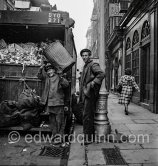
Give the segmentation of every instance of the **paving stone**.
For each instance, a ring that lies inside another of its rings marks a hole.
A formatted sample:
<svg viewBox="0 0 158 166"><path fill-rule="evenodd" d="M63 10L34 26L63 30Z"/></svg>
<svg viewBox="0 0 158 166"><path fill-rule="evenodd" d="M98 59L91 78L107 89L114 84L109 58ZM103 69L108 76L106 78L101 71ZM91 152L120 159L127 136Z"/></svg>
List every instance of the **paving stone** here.
<svg viewBox="0 0 158 166"><path fill-rule="evenodd" d="M156 135L153 135L153 131L148 131L150 130L146 131L141 131L143 130L139 131L130 131L133 133L130 135L129 136L130 141L132 144L135 139L135 143L140 143L140 144L153 142L155 140L158 138Z"/></svg>
<svg viewBox="0 0 158 166"><path fill-rule="evenodd" d="M153 129L153 127L151 125L147 124L126 124L127 127L131 130L142 130L146 131L147 130L152 131Z"/></svg>
<svg viewBox="0 0 158 166"><path fill-rule="evenodd" d="M124 150L122 149L126 150L125 149L131 150L142 149L142 146L140 144L136 144L122 143L115 143L115 144L119 149Z"/></svg>
<svg viewBox="0 0 158 166"><path fill-rule="evenodd" d="M145 163L152 163L150 162L157 163L158 161L158 157L157 159L158 153L158 149L141 149L137 150L120 150L121 153L123 158L124 158L127 163L131 164L134 163L132 164Z"/></svg>
<svg viewBox="0 0 158 166"><path fill-rule="evenodd" d="M151 149L158 149L158 140L155 140L155 141L147 143L142 144L141 146L145 149L148 149L146 148Z"/></svg>
<svg viewBox="0 0 158 166"><path fill-rule="evenodd" d="M69 160L80 159L82 159L84 156L84 146L82 146L78 143L74 144L71 144L70 155L69 156Z"/></svg>
<svg viewBox="0 0 158 166"><path fill-rule="evenodd" d="M145 134L143 135L147 134L152 136L154 132L153 130L131 130L131 134L140 135L141 134Z"/></svg>
<svg viewBox="0 0 158 166"><path fill-rule="evenodd" d="M132 134L130 130L128 131L121 131L123 132L119 131L118 132L126 136L130 135L131 134Z"/></svg>
<svg viewBox="0 0 158 166"><path fill-rule="evenodd" d="M129 140L129 144L138 144L149 143L151 139L150 135L146 133L142 133L141 132L137 133L134 133L130 135L128 135Z"/></svg>
<svg viewBox="0 0 158 166"><path fill-rule="evenodd" d="M114 144L112 143L108 143L104 142L106 143L97 143L99 144L95 143L88 145L88 150L91 150L96 151L101 150L103 148L114 148Z"/></svg>
<svg viewBox="0 0 158 166"><path fill-rule="evenodd" d="M157 122L153 121L155 120L149 119L133 119L134 122L138 124L157 124Z"/></svg>
<svg viewBox="0 0 158 166"><path fill-rule="evenodd" d="M88 151L88 164L91 165L102 165L106 164L106 162L103 155L102 151Z"/></svg>
<svg viewBox="0 0 158 166"><path fill-rule="evenodd" d="M71 144L70 154L69 155L68 166L81 166L85 161L85 154L84 147L82 146L78 143L73 143L75 144Z"/></svg>
<svg viewBox="0 0 158 166"><path fill-rule="evenodd" d="M153 130L155 130L154 134L155 132L158 133L158 124L151 124L149 125L153 127Z"/></svg>
<svg viewBox="0 0 158 166"><path fill-rule="evenodd" d="M127 120L127 119L122 120L124 119L117 120L117 119L114 120L110 119L110 121L112 125L115 124L115 125L120 124L134 124L136 122L134 122L130 119Z"/></svg>
<svg viewBox="0 0 158 166"><path fill-rule="evenodd" d="M153 135L153 132L150 136L150 142L157 141L158 141L158 134L156 134L154 133Z"/></svg>
<svg viewBox="0 0 158 166"><path fill-rule="evenodd" d="M85 161L82 159L83 160L77 159L76 158L74 162L74 160L69 160L68 165L69 166L83 166L83 165Z"/></svg>
<svg viewBox="0 0 158 166"><path fill-rule="evenodd" d="M121 132L122 131L130 131L128 127L124 124L115 124L111 126L112 130L115 130L116 129Z"/></svg>
<svg viewBox="0 0 158 166"><path fill-rule="evenodd" d="M61 160L60 159L56 159L52 157L38 156L39 157L35 157L31 159L30 164L31 165L42 165L40 166L46 165L57 166L61 164Z"/></svg>
<svg viewBox="0 0 158 166"><path fill-rule="evenodd" d="M155 120L158 124L158 119L154 119L154 122Z"/></svg>

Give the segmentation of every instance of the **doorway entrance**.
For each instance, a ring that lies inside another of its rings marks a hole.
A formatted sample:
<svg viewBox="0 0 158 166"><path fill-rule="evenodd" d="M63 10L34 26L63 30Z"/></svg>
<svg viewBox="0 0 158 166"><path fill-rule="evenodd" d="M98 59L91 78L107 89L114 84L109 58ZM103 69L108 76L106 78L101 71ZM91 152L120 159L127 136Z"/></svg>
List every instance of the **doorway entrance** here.
<svg viewBox="0 0 158 166"><path fill-rule="evenodd" d="M144 103L149 104L150 98L150 45L145 45L147 46L142 47L142 52L141 57L142 55L141 60L142 58L141 73L141 93L142 91L141 96L141 101Z"/></svg>

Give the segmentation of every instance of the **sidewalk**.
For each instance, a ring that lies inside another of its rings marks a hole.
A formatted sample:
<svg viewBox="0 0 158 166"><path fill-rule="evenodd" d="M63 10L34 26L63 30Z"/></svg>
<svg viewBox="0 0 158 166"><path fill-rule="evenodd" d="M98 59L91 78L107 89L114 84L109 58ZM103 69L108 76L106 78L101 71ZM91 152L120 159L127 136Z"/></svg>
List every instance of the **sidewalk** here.
<svg viewBox="0 0 158 166"><path fill-rule="evenodd" d="M108 101L108 115L113 134L116 128L119 133L128 136L128 140L121 143L113 143L109 142L99 143L95 143L88 145L88 151L87 155L88 159L88 166L99 166L110 165L107 159L104 155L102 149L103 148L107 149L108 148L113 148L117 147L119 150L121 155L126 163L123 165L134 166L158 166L158 157L157 159L158 153L158 115L150 112L150 111L132 103L129 106L129 115L124 115L124 109L123 105L118 105L118 97L113 94L109 94ZM78 142L76 142L71 144L70 156L69 157L68 166L82 166L85 161L85 151L84 147ZM75 129L75 135L82 134L82 126L76 124ZM111 164L114 165L119 165L117 164Z"/></svg>

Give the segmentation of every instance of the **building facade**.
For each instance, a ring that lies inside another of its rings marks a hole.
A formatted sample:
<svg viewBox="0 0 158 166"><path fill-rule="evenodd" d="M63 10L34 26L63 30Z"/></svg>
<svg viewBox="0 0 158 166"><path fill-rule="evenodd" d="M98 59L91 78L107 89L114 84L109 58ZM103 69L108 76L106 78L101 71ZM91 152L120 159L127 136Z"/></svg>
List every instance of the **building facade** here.
<svg viewBox="0 0 158 166"><path fill-rule="evenodd" d="M122 54L122 41L121 43L122 34L120 30L119 23L124 13L119 13L119 0L109 0L105 2L105 38L106 56L106 66L107 83L107 87L109 91L114 91L119 79L121 76L121 75L122 69L121 71L122 66L121 62Z"/></svg>
<svg viewBox="0 0 158 166"><path fill-rule="evenodd" d="M127 12L123 17L119 25L124 30L123 35L123 64L122 69L131 68L135 77L136 81L140 87L140 93L134 93L133 101L138 103L143 106L155 113L158 113L157 104L158 106L157 94L158 96L157 85L157 77L158 73L157 66L157 49L158 45L157 43L158 37L157 29L158 7L158 0L148 0L150 1L143 0L139 1L133 0Z"/></svg>
<svg viewBox="0 0 158 166"><path fill-rule="evenodd" d="M98 45L99 39L99 35L98 37L99 29L99 21L100 23L99 18L99 1L97 0L93 0L94 7L92 12L91 19L91 24L87 31L86 37L87 39L87 48L91 50L92 54L91 58L95 61L98 61L99 59L98 53L99 47L99 43Z"/></svg>
<svg viewBox="0 0 158 166"><path fill-rule="evenodd" d="M157 15L157 11L158 1L152 0L148 1L142 0L132 0L130 5L125 14L120 19L118 27L115 27L112 34L107 42L108 47L109 51L109 55L111 59L110 64L111 65L110 72L113 77L109 79L110 85L112 90L114 90L118 82L119 77L124 74L124 70L127 68L131 68L136 81L140 88L140 93L135 92L133 96L132 101L146 108L155 113L158 113L157 108L157 73L158 75L157 66Z"/></svg>
<svg viewBox="0 0 158 166"><path fill-rule="evenodd" d="M157 44L158 36L158 30L157 26L158 14L158 0L130 0L106 0L104 4L105 20L104 26L105 32L105 49L106 79L107 89L114 92L120 78L124 73L125 68L131 68L136 81L140 88L140 93L135 92L133 96L132 101L148 109L154 113L158 113L158 75L158 61L157 52L158 42ZM97 39L100 35L98 30ZM99 12L100 8L97 8L97 12ZM95 2L94 5L98 5ZM98 39L98 45L100 44ZM98 23L99 25L99 18Z"/></svg>

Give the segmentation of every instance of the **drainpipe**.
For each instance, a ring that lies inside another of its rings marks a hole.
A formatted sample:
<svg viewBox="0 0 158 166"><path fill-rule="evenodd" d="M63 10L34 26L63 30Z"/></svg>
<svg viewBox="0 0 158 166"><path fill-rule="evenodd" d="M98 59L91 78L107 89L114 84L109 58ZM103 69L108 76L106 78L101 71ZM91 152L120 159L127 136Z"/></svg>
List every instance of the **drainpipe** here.
<svg viewBox="0 0 158 166"><path fill-rule="evenodd" d="M107 114L108 114L107 106L108 101L108 97L109 93L108 93L106 88L105 85L105 78L102 83L102 85L99 94L99 98L97 104L97 106L95 114L94 121L95 133L97 137L97 141L100 142L106 139L107 139L108 134L110 134L111 130L111 128ZM99 63L102 70L105 71L105 47L104 30L105 26L104 25L104 0L99 0L100 12L100 25L99 30L100 34L99 35L100 39L99 58Z"/></svg>

